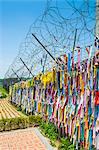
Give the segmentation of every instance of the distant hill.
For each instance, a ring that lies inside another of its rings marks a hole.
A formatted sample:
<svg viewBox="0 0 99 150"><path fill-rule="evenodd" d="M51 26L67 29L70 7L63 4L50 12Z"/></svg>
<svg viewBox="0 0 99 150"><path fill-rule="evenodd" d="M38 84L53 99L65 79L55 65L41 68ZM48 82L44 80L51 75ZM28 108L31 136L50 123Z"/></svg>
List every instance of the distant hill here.
<svg viewBox="0 0 99 150"><path fill-rule="evenodd" d="M17 78L5 78L3 81L3 86L8 92L9 90L9 86L14 84L18 82L19 82L21 81ZM25 78L21 77L21 80L24 81L31 79L32 78Z"/></svg>

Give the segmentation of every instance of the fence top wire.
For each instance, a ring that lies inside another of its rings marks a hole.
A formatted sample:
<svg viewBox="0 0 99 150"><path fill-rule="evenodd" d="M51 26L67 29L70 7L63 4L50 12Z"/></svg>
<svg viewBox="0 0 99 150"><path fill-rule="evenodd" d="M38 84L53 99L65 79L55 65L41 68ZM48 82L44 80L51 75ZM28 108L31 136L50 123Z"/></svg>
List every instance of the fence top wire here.
<svg viewBox="0 0 99 150"><path fill-rule="evenodd" d="M25 78L31 77L31 75L20 60L21 57L22 59L34 75L36 75L42 71L43 66L45 67L45 71L46 70L50 69L53 65L54 63L50 56L48 55L38 42L33 38L32 33L38 37L40 41L55 58L56 58L63 54L67 54L73 50L73 46L75 30L77 29L77 33L76 44L74 45L82 47L81 48L81 60L88 58L88 55L86 51L86 46L87 46L94 45L95 31L95 8L96 10L95 4L96 6L95 1L83 0L61 0L63 1L57 0L47 0L46 8L43 12L42 16L38 17L34 23L30 26L28 33L27 33L25 38L19 47L19 52L17 56L12 63L9 68L5 75L5 78L11 77L15 77L17 76L13 73L12 68L13 68L20 78L23 77L27 77ZM74 51L74 57L75 63L77 60L77 51ZM94 46L93 46L92 55L94 54L95 50ZM46 59L46 54L47 54L47 58ZM45 62L45 66L44 66L44 62Z"/></svg>

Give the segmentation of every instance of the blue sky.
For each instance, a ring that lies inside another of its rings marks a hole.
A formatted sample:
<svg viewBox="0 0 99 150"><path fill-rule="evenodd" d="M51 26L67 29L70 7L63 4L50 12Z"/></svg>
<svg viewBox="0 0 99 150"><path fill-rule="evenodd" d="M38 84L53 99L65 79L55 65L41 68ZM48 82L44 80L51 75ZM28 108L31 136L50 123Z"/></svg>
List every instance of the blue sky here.
<svg viewBox="0 0 99 150"><path fill-rule="evenodd" d="M46 4L47 0L0 0L0 78L3 78L8 68L13 61L13 59L17 56L19 49L20 44L24 39L25 38L31 24L41 15L42 15L46 7ZM62 6L64 8L63 11L62 15L65 16L70 14L66 13L68 12L67 8L66 10L67 5L65 2L65 7L63 1L64 0L57 0L60 8L60 10ZM71 2L73 4L72 2L74 1L75 2L75 6L78 7L82 4L83 0L72 0L68 1ZM55 0L48 0L53 4L51 5L56 4L55 1ZM93 18L94 16L94 15L93 11L90 10L91 13L90 13ZM90 3L93 6L94 0L91 0ZM70 8L69 8L69 12L71 12L72 13ZM92 22L90 24L92 27ZM92 7L91 7L92 10L94 8ZM55 3L52 3L53 2ZM84 5L83 6L84 8ZM89 17L88 18L89 20ZM80 24L81 26L81 23Z"/></svg>
<svg viewBox="0 0 99 150"><path fill-rule="evenodd" d="M22 1L16 0L0 0L0 78L3 78L9 66L18 53L18 49L21 42L22 42L26 35L28 31L30 26L35 20L38 16L42 15L43 12L46 6L46 0L20 0Z"/></svg>

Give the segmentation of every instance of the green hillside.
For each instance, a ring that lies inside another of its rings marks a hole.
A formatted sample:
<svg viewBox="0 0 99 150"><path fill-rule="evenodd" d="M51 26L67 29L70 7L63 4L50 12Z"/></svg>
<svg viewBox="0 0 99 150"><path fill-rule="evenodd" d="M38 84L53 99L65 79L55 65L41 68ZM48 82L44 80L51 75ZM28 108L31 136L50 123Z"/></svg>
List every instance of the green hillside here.
<svg viewBox="0 0 99 150"><path fill-rule="evenodd" d="M8 94L6 90L0 85L0 98L6 98Z"/></svg>

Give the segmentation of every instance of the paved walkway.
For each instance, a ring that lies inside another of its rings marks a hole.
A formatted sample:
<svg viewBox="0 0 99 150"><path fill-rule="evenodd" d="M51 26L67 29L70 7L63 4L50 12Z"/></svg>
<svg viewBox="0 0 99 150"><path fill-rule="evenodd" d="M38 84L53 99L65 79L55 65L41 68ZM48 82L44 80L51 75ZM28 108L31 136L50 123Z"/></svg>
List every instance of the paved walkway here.
<svg viewBox="0 0 99 150"><path fill-rule="evenodd" d="M54 150L54 149L45 138L46 137L43 137L37 128L29 128L27 129L19 130L7 132L0 133L0 150Z"/></svg>
<svg viewBox="0 0 99 150"><path fill-rule="evenodd" d="M4 132L0 132L0 150L55 150L49 143L49 141L42 135L38 129L39 128L26 128L28 129L12 130L14 131ZM3 99L2 101L0 98L0 119L5 118L3 119L8 118L13 118L17 117L24 116L22 113L17 111L8 101Z"/></svg>

